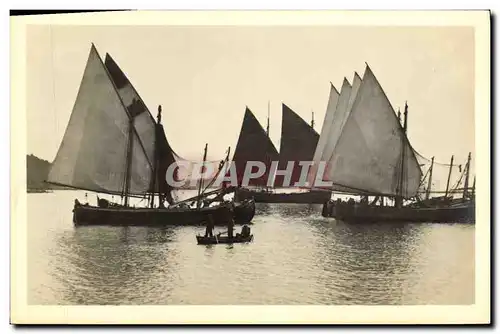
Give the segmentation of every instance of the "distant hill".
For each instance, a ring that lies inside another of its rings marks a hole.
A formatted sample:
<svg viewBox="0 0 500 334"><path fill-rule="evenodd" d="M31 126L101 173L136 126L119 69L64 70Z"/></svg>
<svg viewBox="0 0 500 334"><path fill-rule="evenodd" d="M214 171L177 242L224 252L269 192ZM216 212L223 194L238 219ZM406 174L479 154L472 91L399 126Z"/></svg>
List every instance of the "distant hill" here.
<svg viewBox="0 0 500 334"><path fill-rule="evenodd" d="M27 192L40 192L52 189L66 189L63 187L59 187L48 184L44 182L47 179L51 164L51 163L45 160L39 158L32 154L27 155Z"/></svg>
<svg viewBox="0 0 500 334"><path fill-rule="evenodd" d="M27 155L27 188L28 192L33 191L38 191L50 189L48 185L43 182L47 179L51 163L47 161L30 154L31 155Z"/></svg>
<svg viewBox="0 0 500 334"><path fill-rule="evenodd" d="M51 164L48 160L41 159L32 154L27 155L27 192L41 192L54 189L69 189L67 188L48 184L43 181L47 180L47 179ZM198 186L191 186L187 183L182 189L198 189ZM205 179L205 187L209 181Z"/></svg>

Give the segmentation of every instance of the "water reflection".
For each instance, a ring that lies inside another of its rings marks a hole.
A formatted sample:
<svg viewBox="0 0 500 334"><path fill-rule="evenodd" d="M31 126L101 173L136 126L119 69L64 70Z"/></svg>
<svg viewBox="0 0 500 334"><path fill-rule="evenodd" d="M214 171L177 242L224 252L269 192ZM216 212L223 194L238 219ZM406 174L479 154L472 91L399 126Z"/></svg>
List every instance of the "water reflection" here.
<svg viewBox="0 0 500 334"><path fill-rule="evenodd" d="M64 254L58 254L59 262L55 264L53 273L63 286L64 295L63 303L104 304L115 304L132 303L143 298L145 291L151 291L154 287L155 276L159 273L170 274L164 270L169 267L165 260L164 254L168 251L168 243L174 239L174 229L137 228L127 227L120 228L102 227L77 228L62 235L58 242L56 249L65 250ZM156 248L155 244L162 244Z"/></svg>
<svg viewBox="0 0 500 334"><path fill-rule="evenodd" d="M394 224L358 225L339 222L332 223L318 222L312 224L320 236L318 244L320 254L336 254L331 256L323 256L317 263L322 266L324 271L331 273L336 282L321 282L325 284L333 284L336 289L324 289L328 291L337 291L337 294L330 294L325 303L342 304L350 304L365 300L370 304L399 304L403 292L402 283L408 272L409 254L412 248L411 244L419 230L407 225L395 226Z"/></svg>
<svg viewBox="0 0 500 334"><path fill-rule="evenodd" d="M255 242L247 244L201 246L196 244L195 234L204 232L202 228L190 227L158 228L74 227L71 220L71 210L74 194L64 192L28 197L28 264L29 304L275 304L467 304L474 301L474 225L404 224L349 224L321 217L321 206L257 204L257 211L252 228Z"/></svg>

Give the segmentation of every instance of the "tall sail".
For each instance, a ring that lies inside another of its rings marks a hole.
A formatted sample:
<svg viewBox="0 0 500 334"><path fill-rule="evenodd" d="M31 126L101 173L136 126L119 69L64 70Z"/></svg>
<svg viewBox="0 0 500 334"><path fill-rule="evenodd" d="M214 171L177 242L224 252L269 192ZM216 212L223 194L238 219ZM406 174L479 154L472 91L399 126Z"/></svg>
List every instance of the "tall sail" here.
<svg viewBox="0 0 500 334"><path fill-rule="evenodd" d="M282 103L282 127L280 149L279 155L280 159L278 165L280 170L285 170L289 161L294 162L294 168L292 172L290 184L286 185L283 182L285 177L276 177L275 186L292 186L300 179L302 168L299 164L300 161L312 161L316 147L318 143L319 135L313 128L298 115L286 105Z"/></svg>
<svg viewBox="0 0 500 334"><path fill-rule="evenodd" d="M332 180L334 184L374 194L382 194L396 196L401 195L406 198L416 195L420 183L422 172L404 132L385 93L369 67L367 65L363 78L353 103L352 110L348 116L329 164L332 171ZM397 188L401 175L401 164L404 151L404 186L402 190Z"/></svg>
<svg viewBox="0 0 500 334"><path fill-rule="evenodd" d="M126 106L135 105L135 127L142 142L146 150L148 158L152 163L157 159L156 174L156 181L152 180L150 192L168 193L172 188L166 181L165 175L168 168L172 163L187 162L191 167L195 161L190 161L179 156L169 144L163 125L155 122L154 118L141 97L129 79L114 59L108 54L106 54L105 63L106 67L112 78L119 94ZM185 180L188 186L192 178L196 178L192 168L176 170L176 180L179 181ZM204 180L210 180L216 173L220 160L215 161L206 161L205 166L211 165L209 170L213 171L213 175L206 175ZM156 155L154 150L155 144L155 139L157 148Z"/></svg>
<svg viewBox="0 0 500 334"><path fill-rule="evenodd" d="M337 89L331 83L329 98L325 115L321 131L315 151L313 157L313 161L314 163L310 170L308 178L309 183L312 184L316 176L318 166L322 156L323 151L327 142L327 137L330 131L339 96Z"/></svg>
<svg viewBox="0 0 500 334"><path fill-rule="evenodd" d="M266 186L272 161L278 161L279 157L278 153L272 142L250 109L247 106L241 130L232 161L236 164L236 170L239 184L241 184L247 161L256 161L263 162L266 166L266 173L260 178L250 180L249 186Z"/></svg>
<svg viewBox="0 0 500 334"><path fill-rule="evenodd" d="M339 114L335 128L335 134L332 140L332 144L330 147L330 151L331 151L329 156L324 156L324 161L329 161L333 158L333 153L338 142L339 137L342 132L349 115L351 113L352 109L358 91L362 81L357 72L355 72L352 85L350 91L349 98L346 105ZM326 171L326 180L332 180L332 176L333 170L328 168ZM345 103L345 100L342 102Z"/></svg>
<svg viewBox="0 0 500 334"><path fill-rule="evenodd" d="M154 165L156 161L155 178L151 178L151 183L149 188L149 192L167 193L172 190L170 185L166 181L166 172L169 166L177 160L175 154L169 144L162 124L157 124L143 100L128 78L110 54L106 54L105 61L105 65L112 79L123 102L127 108L133 110L135 128L142 143L149 161ZM140 165L132 163L132 169L140 169ZM155 142L156 144L156 153L155 150Z"/></svg>
<svg viewBox="0 0 500 334"><path fill-rule="evenodd" d="M93 43L88 59L73 110L61 144L48 176L48 182L99 192L118 193L123 193L127 175L127 164L129 147L129 136L132 135L131 164L129 190L130 194L140 194L147 191L151 180L152 172L152 165L137 133L131 126L131 122L135 109L135 105L130 105L127 109L116 90L112 80L103 63Z"/></svg>
<svg viewBox="0 0 500 334"><path fill-rule="evenodd" d="M105 65L116 87L118 93L123 103L130 111L134 118L134 126L138 134L140 140L145 149L145 152L152 165L154 158L155 123L155 121L144 102L135 89L132 84L109 53L105 55Z"/></svg>
<svg viewBox="0 0 500 334"><path fill-rule="evenodd" d="M340 137L341 123L344 118L346 114L352 87L351 86L346 78L344 78L339 98L336 107L329 132L327 136L327 142L321 156L320 161L329 161L339 137ZM329 168L329 164L326 169L325 174L323 177L323 180L330 180L329 175L330 175Z"/></svg>

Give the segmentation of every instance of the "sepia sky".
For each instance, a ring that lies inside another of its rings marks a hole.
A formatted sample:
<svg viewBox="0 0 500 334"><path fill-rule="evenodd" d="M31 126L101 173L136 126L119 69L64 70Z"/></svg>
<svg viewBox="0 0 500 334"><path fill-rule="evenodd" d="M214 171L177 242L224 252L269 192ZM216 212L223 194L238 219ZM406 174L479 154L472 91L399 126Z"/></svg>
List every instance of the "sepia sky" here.
<svg viewBox="0 0 500 334"><path fill-rule="evenodd" d="M330 80L339 91L344 76L351 84L355 70L362 78L366 61L384 89L395 110L409 101L409 138L414 148L423 155L447 163L452 153L458 163L464 163L469 150L474 155L474 29L467 27L337 27L331 26L303 27L166 26L93 26L34 25L27 28L27 85L28 152L50 161L54 158L68 122L92 41L103 59L109 52L134 85L155 117L158 104L163 108L163 122L168 139L176 153L187 159L201 159L204 146L208 142L208 156L213 159L221 159L228 146L234 151L247 104L265 128L268 100L271 104L271 137L278 150L281 128L281 102L285 103L309 123L314 110L316 131L320 133L328 99Z"/></svg>

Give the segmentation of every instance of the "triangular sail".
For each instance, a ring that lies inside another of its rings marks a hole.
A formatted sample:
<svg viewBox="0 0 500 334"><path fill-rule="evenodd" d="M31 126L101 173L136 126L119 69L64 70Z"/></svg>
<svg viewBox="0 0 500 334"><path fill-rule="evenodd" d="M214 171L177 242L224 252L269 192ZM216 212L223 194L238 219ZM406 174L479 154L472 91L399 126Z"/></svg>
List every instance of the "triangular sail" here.
<svg viewBox="0 0 500 334"><path fill-rule="evenodd" d="M238 140L233 157L233 161L236 167L238 183L241 184L247 161L258 161L264 163L266 167L266 172L262 177L250 180L249 185L252 186L266 186L272 161L278 161L279 157L278 153L272 142L250 109L247 106L245 113L240 134Z"/></svg>
<svg viewBox="0 0 500 334"><path fill-rule="evenodd" d="M379 83L368 66L365 72L350 113L344 126L333 155L329 163L332 172L332 180L334 184L374 194L381 194L409 198L416 195L421 179L422 173L419 165L391 105ZM401 174L401 163L404 150L405 152L404 169L404 186L402 190L397 188Z"/></svg>
<svg viewBox="0 0 500 334"><path fill-rule="evenodd" d="M143 144L149 160L153 163L155 160L155 139L157 148L156 155L157 164L156 169L156 181L153 179L149 192L155 192L166 193L173 189L166 181L166 172L169 166L173 163L187 163L192 164L193 162L180 157L171 147L165 134L164 128L162 124L157 124L143 100L129 79L110 54L106 54L105 63L106 67L114 82L118 92L124 103L130 109L133 104L135 113L134 125ZM193 176L193 170L183 168L176 172L176 181L186 180L190 181ZM207 161L205 165L212 165L210 170L213 170L215 175L219 162L220 161ZM210 180L214 175L206 175L205 179ZM185 183L189 186L189 182Z"/></svg>
<svg viewBox="0 0 500 334"><path fill-rule="evenodd" d="M313 128L291 109L286 105L282 103L282 129L279 155L280 159L278 164L280 170L285 170L289 161L294 162L294 167L289 185L283 184L284 176L276 177L275 186L279 187L283 186L288 187L299 181L303 167L299 166L299 161L311 161L318 143L319 135Z"/></svg>
<svg viewBox="0 0 500 334"><path fill-rule="evenodd" d="M309 184L312 185L316 176L318 166L322 156L324 149L328 139L327 137L330 131L339 96L337 89L331 83L329 98L325 115L321 131L315 151L313 157L313 165L310 170L308 178Z"/></svg>
<svg viewBox="0 0 500 334"><path fill-rule="evenodd" d="M94 45L92 45L78 93L68 125L61 144L48 176L48 182L99 192L118 193L123 193L126 182L129 134L132 133L132 163L129 188L131 194L140 194L147 191L151 180L152 166L135 131L130 131L130 115L134 110L133 106L127 111Z"/></svg>
<svg viewBox="0 0 500 334"><path fill-rule="evenodd" d="M346 78L344 78L339 98L336 106L336 110L334 114L329 132L327 136L327 142L323 151L320 161L324 161L327 162L332 155L335 146L340 136L341 122L345 115L347 111L347 107L349 102L349 98L351 93L351 86ZM330 175L329 168L326 168L325 173L322 180L330 180L329 175ZM329 165L326 167L330 167Z"/></svg>
<svg viewBox="0 0 500 334"><path fill-rule="evenodd" d="M362 81L357 72L355 72L352 85L350 90L348 102L344 110L342 105L342 112L340 112L337 120L335 132L336 136L332 140L331 152L329 156L324 156L324 161L329 161L333 158L333 153L338 142L339 137L342 132L346 122L352 110L353 105L358 91ZM327 168L326 179L332 180L332 176L333 170ZM345 104L345 100L341 102ZM337 190L342 190L341 188Z"/></svg>
<svg viewBox="0 0 500 334"><path fill-rule="evenodd" d="M169 166L176 161L175 154L171 148L165 135L162 124L157 124L146 105L128 78L115 61L109 54L106 54L105 65L113 81L122 100L127 108L132 111L131 114L134 115L134 125L140 139L145 149L145 153L152 165L156 164L156 168L153 168L157 177L152 178L148 190L149 192L166 193L172 190L170 185L166 181L166 172ZM142 167L139 161L133 159L132 164L132 178L137 172ZM134 150L134 158L137 153Z"/></svg>
<svg viewBox="0 0 500 334"><path fill-rule="evenodd" d="M153 164L154 158L155 122L146 105L122 70L110 55L106 54L104 63L114 83L118 93L125 106L134 118L134 125L149 161Z"/></svg>

